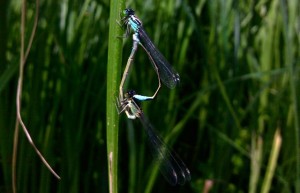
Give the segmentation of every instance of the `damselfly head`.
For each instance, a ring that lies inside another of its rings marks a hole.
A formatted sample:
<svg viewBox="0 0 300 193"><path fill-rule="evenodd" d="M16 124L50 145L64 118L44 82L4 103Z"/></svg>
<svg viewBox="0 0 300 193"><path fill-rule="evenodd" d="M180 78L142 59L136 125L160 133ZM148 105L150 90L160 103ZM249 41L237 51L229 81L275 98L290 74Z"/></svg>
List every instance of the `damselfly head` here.
<svg viewBox="0 0 300 193"><path fill-rule="evenodd" d="M130 8L126 8L123 12L126 16L130 16L135 14L135 12Z"/></svg>
<svg viewBox="0 0 300 193"><path fill-rule="evenodd" d="M125 93L125 98L131 98L137 93L133 90L129 90L129 91Z"/></svg>

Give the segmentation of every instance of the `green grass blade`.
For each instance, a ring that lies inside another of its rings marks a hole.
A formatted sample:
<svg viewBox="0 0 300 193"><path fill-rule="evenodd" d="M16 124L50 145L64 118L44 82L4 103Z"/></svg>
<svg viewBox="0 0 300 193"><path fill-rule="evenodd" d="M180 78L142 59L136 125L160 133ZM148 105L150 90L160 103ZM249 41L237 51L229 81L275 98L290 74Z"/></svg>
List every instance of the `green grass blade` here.
<svg viewBox="0 0 300 193"><path fill-rule="evenodd" d="M117 90L119 82L120 72L120 67L122 56L122 39L118 38L122 35L122 31L120 27L117 22L120 18L120 14L123 9L125 4L123 0L119 0L115 1L111 1L110 17L109 34L108 54L107 75L107 92L106 111L107 141L108 166L109 188L109 192L114 193L118 192L118 184L117 177L118 169L117 171L118 161L118 126L119 122L115 104L115 96L117 96Z"/></svg>

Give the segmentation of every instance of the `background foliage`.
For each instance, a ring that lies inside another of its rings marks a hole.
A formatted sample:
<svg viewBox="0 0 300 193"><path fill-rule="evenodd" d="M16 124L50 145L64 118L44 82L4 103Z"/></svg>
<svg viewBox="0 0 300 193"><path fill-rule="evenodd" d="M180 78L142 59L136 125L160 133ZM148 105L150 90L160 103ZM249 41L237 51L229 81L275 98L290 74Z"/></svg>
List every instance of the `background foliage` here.
<svg viewBox="0 0 300 193"><path fill-rule="evenodd" d="M300 192L299 81L300 41L299 0L223 1L219 0L205 1L170 0L162 1L148 0L146 1L128 1L126 5L134 9L143 22L145 29L163 54L181 75L181 85L173 91L163 87L156 100L143 103L143 110L156 128L187 164L192 174L191 182L181 187L170 187L156 169L146 145L142 125L137 121L129 121L122 113L119 130L119 188L120 192L266 192ZM37 146L62 179L58 182L45 167L35 153L22 132L20 133L17 163L17 192L108 192L107 156L106 147L106 84L109 13L109 1L64 1L41 1L39 7L39 20L34 40L24 70L24 76L21 114ZM12 192L11 183L13 135L16 118L16 93L20 55L20 32L21 2L16 0L1 1L0 22L0 125L0 192ZM128 86L144 94L151 94L157 88L156 76L144 51L139 48ZM27 45L34 22L35 1L28 1L26 5L26 18L25 45ZM132 47L131 38L124 40L122 70Z"/></svg>

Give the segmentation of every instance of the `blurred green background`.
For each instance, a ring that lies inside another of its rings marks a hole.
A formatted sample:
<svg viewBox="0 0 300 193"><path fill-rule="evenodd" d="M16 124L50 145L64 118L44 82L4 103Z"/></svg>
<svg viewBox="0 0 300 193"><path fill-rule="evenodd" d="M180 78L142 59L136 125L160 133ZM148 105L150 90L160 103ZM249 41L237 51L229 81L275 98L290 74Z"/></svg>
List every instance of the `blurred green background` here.
<svg viewBox="0 0 300 193"><path fill-rule="evenodd" d="M141 0L125 2L127 6L133 8L143 23L145 29L154 42L170 63L180 73L181 83L174 91L164 86L154 101L144 102L142 108L149 119L168 144L175 150L190 169L193 179L183 186L175 187L169 185L155 168L145 140L144 131L139 121L128 120L124 114L120 115L118 181L119 192L198 192L263 192L300 192L299 82L300 62L299 44L300 40L299 0L226 1L222 0L200 1L176 0ZM109 20L110 2L106 0L68 1L49 1L41 0L39 7L39 19L36 34L24 70L21 114L35 143L50 164L61 177L60 182L47 170L28 142L23 132L20 131L16 169L18 192L44 193L51 192L71 193L80 192L108 192L108 178L106 141L106 98ZM12 193L12 161L13 138L16 119L16 95L20 58L20 34L21 2L16 0L3 0L0 6L0 172L0 193ZM157 87L157 77L144 50L139 47L127 87L134 89L139 93L151 95ZM27 46L34 23L36 2L31 0L26 5L25 49ZM122 70L131 51L132 41L131 36L124 40Z"/></svg>

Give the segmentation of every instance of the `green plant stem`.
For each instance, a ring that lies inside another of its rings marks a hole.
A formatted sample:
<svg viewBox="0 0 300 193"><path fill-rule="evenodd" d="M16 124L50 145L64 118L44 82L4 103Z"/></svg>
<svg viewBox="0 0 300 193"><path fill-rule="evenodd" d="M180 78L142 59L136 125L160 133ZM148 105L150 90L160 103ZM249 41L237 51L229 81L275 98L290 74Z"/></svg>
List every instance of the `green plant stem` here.
<svg viewBox="0 0 300 193"><path fill-rule="evenodd" d="M118 192L117 185L118 184L117 179L118 152L118 126L119 122L115 104L115 96L117 96L117 89L119 81L120 73L120 68L122 56L122 39L117 37L119 37L122 35L122 31L120 27L117 22L121 18L119 16L125 5L124 0L114 0L116 1L111 1L109 33L108 55L107 74L107 86L106 115L107 137L107 143L108 165L109 191L110 193L114 193Z"/></svg>
<svg viewBox="0 0 300 193"><path fill-rule="evenodd" d="M290 80L291 102L292 100L291 107L293 111L294 119L295 146L296 164L295 170L296 176L296 181L295 186L296 192L300 192L300 148L299 150L300 144L300 127L299 112L298 108L299 104L298 105L299 96L297 96L297 91L298 87L297 83L298 75L295 69L297 62L294 61L293 53L296 53L298 48L295 46L294 41L297 39L299 44L300 39L295 37L297 37L297 33L294 27L294 23L299 22L297 18L299 18L299 6L300 6L298 1L292 1L288 3L281 0L280 2L283 19L283 29L285 44L285 63L289 70Z"/></svg>
<svg viewBox="0 0 300 193"><path fill-rule="evenodd" d="M260 177L261 167L262 161L263 145L263 141L262 137L258 135L253 133L252 136L251 141L251 154L250 152L251 157L250 162L251 160L251 166L249 184L249 193L255 193L257 192L257 188Z"/></svg>

